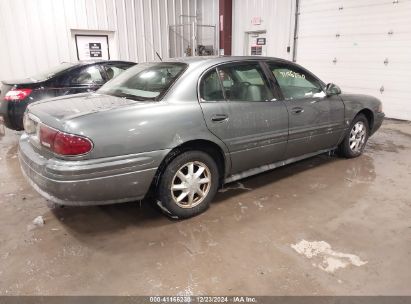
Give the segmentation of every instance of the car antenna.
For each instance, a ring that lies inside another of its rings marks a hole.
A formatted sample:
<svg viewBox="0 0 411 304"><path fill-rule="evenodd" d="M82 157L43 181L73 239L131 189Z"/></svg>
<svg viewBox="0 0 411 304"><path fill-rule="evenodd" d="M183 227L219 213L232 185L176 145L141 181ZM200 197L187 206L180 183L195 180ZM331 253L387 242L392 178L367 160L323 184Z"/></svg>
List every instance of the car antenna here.
<svg viewBox="0 0 411 304"><path fill-rule="evenodd" d="M156 50L155 52L157 56L160 60L162 62L163 61L162 58Z"/></svg>
<svg viewBox="0 0 411 304"><path fill-rule="evenodd" d="M150 43L145 35L144 37L145 41L151 46L157 56L161 62L163 61L162 57L161 57L151 42Z"/></svg>

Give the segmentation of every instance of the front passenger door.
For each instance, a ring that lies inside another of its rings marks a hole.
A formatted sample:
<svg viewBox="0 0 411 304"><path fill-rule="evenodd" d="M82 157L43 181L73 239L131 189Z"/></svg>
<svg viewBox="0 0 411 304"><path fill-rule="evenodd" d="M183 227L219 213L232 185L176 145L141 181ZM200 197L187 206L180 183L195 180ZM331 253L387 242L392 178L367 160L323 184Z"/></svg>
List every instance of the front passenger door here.
<svg viewBox="0 0 411 304"><path fill-rule="evenodd" d="M289 136L287 148L287 158L294 157L334 147L337 143L344 129L344 104L339 96L326 96L323 90L321 82L309 72L291 64L272 62L268 65L282 92L289 116Z"/></svg>

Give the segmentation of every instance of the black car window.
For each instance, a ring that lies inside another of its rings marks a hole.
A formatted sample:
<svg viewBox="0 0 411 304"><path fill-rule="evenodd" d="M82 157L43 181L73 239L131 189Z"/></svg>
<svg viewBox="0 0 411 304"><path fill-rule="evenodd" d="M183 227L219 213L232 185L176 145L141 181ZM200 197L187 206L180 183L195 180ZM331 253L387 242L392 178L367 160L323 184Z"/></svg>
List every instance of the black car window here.
<svg viewBox="0 0 411 304"><path fill-rule="evenodd" d="M325 95L322 89L321 83L310 74L302 70L297 67L281 64L269 63L269 67L277 81L286 100L296 99L310 97L324 97Z"/></svg>
<svg viewBox="0 0 411 304"><path fill-rule="evenodd" d="M224 96L220 80L218 76L217 71L218 70L214 69L205 74L202 79L200 85L200 93L201 101L225 101Z"/></svg>
<svg viewBox="0 0 411 304"><path fill-rule="evenodd" d="M110 80L116 77L126 70L132 66L133 65L119 64L104 64L103 67L106 73L108 80Z"/></svg>
<svg viewBox="0 0 411 304"><path fill-rule="evenodd" d="M104 83L104 80L101 74L101 73L100 69L96 66L89 66L81 69L76 72L73 73L69 79L69 84L72 85L82 85L95 84L100 85Z"/></svg>
<svg viewBox="0 0 411 304"><path fill-rule="evenodd" d="M258 62L254 63L240 64L232 64L220 66L218 68L218 73L219 77L222 82L226 99L230 101L246 101L251 102L270 101L274 99L274 97L263 71Z"/></svg>

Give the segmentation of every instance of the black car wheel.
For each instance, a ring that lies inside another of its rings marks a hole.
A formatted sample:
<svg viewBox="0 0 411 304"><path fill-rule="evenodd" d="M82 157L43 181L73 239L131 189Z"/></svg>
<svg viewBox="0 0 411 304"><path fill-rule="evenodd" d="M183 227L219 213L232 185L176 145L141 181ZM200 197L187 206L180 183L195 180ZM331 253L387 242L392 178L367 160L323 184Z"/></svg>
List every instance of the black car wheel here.
<svg viewBox="0 0 411 304"><path fill-rule="evenodd" d="M181 218L187 218L199 214L207 209L211 201L217 192L219 179L218 169L215 161L206 153L199 151L188 151L181 154L171 161L165 169L161 177L157 192L158 196L157 198L161 207L167 211L171 216Z"/></svg>
<svg viewBox="0 0 411 304"><path fill-rule="evenodd" d="M340 145L340 151L343 157L352 158L357 157L362 154L369 136L369 124L367 118L363 114L359 114L353 120L348 133L346 135L343 141Z"/></svg>

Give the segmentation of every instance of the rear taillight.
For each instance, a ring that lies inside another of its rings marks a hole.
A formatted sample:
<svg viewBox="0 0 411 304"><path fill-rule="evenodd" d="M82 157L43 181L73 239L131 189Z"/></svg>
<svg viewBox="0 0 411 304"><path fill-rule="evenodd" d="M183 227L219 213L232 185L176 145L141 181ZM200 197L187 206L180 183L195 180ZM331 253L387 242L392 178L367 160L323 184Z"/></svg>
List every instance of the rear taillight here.
<svg viewBox="0 0 411 304"><path fill-rule="evenodd" d="M54 142L55 138L58 132L57 130L50 128L44 125L40 125L39 136L41 145L42 145L52 150L54 149L52 149Z"/></svg>
<svg viewBox="0 0 411 304"><path fill-rule="evenodd" d="M16 101L23 100L31 94L32 90L33 89L11 89L11 90L7 92L4 98L5 100L10 101Z"/></svg>
<svg viewBox="0 0 411 304"><path fill-rule="evenodd" d="M58 154L65 155L76 155L85 154L91 151L92 148L92 144L90 140L86 138L70 134L62 133L63 132L58 132L54 140L53 151Z"/></svg>
<svg viewBox="0 0 411 304"><path fill-rule="evenodd" d="M41 144L57 154L67 156L73 156L85 154L91 151L93 147L92 141L84 137L72 134L64 133L41 124L39 134Z"/></svg>

